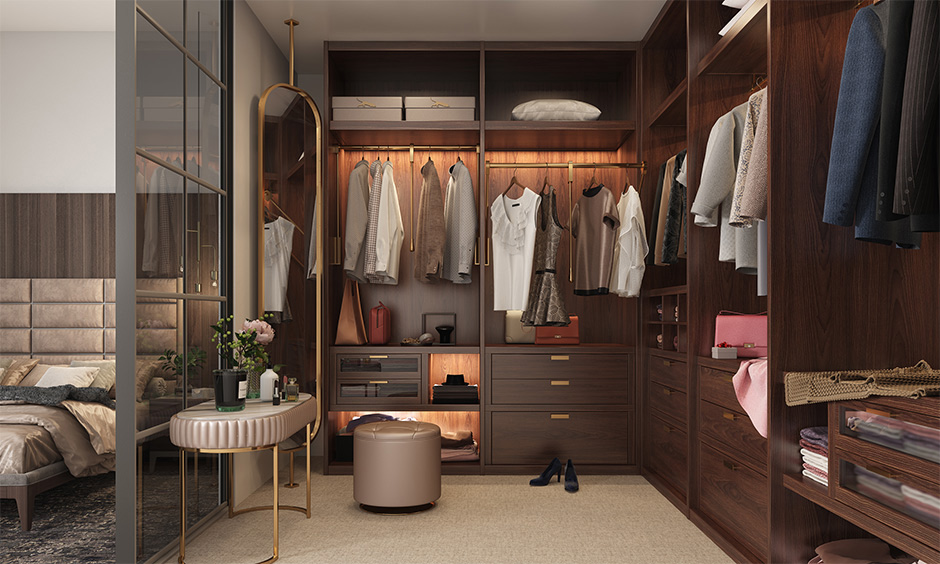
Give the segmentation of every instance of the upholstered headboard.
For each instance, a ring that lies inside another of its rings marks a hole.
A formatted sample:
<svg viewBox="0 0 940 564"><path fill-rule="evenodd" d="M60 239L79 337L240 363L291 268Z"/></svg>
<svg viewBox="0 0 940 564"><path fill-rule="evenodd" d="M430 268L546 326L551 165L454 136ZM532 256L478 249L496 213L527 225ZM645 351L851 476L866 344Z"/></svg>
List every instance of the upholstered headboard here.
<svg viewBox="0 0 940 564"><path fill-rule="evenodd" d="M85 360L113 358L115 353L115 279L0 279L0 355L36 358L47 364L67 364L72 360ZM137 333L138 355L153 355L162 353L165 348L180 348L181 307L176 300L150 298L140 300L137 306L138 329ZM176 279L141 280L148 289L159 291L176 291Z"/></svg>

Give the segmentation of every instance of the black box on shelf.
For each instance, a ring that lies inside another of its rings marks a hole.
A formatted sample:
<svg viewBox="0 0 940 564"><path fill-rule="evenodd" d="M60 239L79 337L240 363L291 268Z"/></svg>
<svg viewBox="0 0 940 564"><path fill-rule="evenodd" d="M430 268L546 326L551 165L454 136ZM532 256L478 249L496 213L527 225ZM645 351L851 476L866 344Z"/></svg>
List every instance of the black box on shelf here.
<svg viewBox="0 0 940 564"><path fill-rule="evenodd" d="M347 434L337 434L334 439L334 460L338 462L353 462L353 436L352 432Z"/></svg>

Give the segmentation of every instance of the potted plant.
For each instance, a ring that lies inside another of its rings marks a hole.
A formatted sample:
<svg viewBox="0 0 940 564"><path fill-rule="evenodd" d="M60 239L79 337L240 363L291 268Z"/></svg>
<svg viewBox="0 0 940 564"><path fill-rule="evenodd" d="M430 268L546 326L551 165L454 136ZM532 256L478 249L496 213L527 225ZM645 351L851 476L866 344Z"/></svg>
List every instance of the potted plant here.
<svg viewBox="0 0 940 564"><path fill-rule="evenodd" d="M212 338L224 363L229 368L214 371L215 379L216 407L221 411L235 411L243 409L245 398L256 398L260 396L260 373L268 363L268 355L263 346L273 341L274 331L268 323L262 319L248 320L244 322L241 330L233 331L233 316L227 316L211 326L215 332Z"/></svg>
<svg viewBox="0 0 940 564"><path fill-rule="evenodd" d="M189 350L186 356L186 366L183 365L183 355L179 354L174 349L166 349L158 360L162 361L161 369L173 372L176 376L176 386L177 394L185 391L183 387L186 380L194 373L201 369L207 357L206 352L198 346L193 346Z"/></svg>

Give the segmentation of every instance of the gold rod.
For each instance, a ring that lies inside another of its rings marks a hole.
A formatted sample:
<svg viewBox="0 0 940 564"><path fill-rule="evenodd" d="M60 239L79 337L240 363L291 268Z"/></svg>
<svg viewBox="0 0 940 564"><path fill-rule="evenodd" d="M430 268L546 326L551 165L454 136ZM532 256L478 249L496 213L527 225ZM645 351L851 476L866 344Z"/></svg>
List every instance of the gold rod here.
<svg viewBox="0 0 940 564"><path fill-rule="evenodd" d="M487 161L486 168L585 168L630 169L646 169L646 162L642 161L638 163L579 163L570 161L565 163L525 162L504 162L494 163Z"/></svg>
<svg viewBox="0 0 940 564"><path fill-rule="evenodd" d="M429 151L433 150L450 151L474 151L479 152L479 145L335 145L331 147L335 150L358 150L381 151L408 151L412 153L416 149Z"/></svg>
<svg viewBox="0 0 940 564"><path fill-rule="evenodd" d="M294 87L294 27L300 24L298 21L291 18L284 21L289 27L289 85Z"/></svg>

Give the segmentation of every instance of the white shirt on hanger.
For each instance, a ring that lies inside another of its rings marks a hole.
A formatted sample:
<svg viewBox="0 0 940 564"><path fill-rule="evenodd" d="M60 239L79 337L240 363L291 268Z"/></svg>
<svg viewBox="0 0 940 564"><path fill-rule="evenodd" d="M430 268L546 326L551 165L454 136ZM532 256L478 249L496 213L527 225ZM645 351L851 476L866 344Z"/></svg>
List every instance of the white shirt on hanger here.
<svg viewBox="0 0 940 564"><path fill-rule="evenodd" d="M533 261L536 227L536 212L542 197L529 189L525 189L523 195L516 199L509 198L504 195L498 196L491 206L492 232L492 251L494 294L494 311L526 309Z"/></svg>
<svg viewBox="0 0 940 564"><path fill-rule="evenodd" d="M278 217L275 221L265 224L264 231L264 249L265 253L264 268L264 311L277 312L284 311L293 238L294 225L282 217Z"/></svg>
<svg viewBox="0 0 940 564"><path fill-rule="evenodd" d="M379 213L376 237L376 276L379 280L373 283L398 285L398 279L401 249L404 237L403 224L399 199L393 173L393 165L387 161L383 166L381 194L379 204Z"/></svg>
<svg viewBox="0 0 940 564"><path fill-rule="evenodd" d="M618 211L620 219L620 225L614 255L609 286L611 292L623 297L638 297L645 271L645 258L648 254L649 248L645 231L645 225L641 202L638 194L634 187L630 185L626 194L622 195L618 204Z"/></svg>

